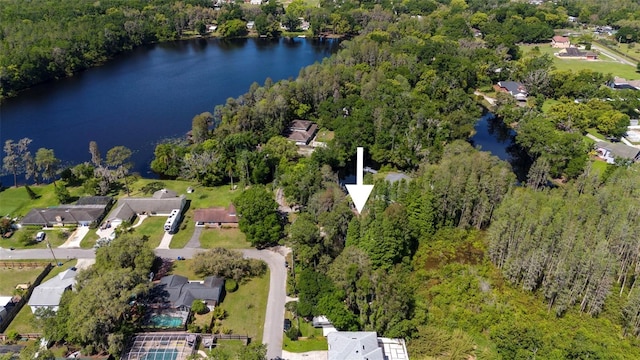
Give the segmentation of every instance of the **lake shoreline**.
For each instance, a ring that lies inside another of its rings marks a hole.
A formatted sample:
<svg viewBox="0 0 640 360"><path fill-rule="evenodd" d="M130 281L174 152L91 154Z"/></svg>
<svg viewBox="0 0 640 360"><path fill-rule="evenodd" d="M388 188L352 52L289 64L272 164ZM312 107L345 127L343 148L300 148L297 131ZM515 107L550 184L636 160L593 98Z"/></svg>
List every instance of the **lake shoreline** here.
<svg viewBox="0 0 640 360"><path fill-rule="evenodd" d="M101 67L122 56L130 53L142 47L147 46L200 39L207 40L209 39L222 40L255 39L276 40L283 38L295 39L304 34L304 39L315 40L340 40L348 38L343 35L315 36L310 36L305 32L301 32L299 36L294 36L289 32L287 36L269 37L261 37L257 34L249 34L244 36L227 38L215 35L202 36L197 34L185 36L175 40L155 41L141 44L131 49L117 53L112 56L98 62L91 66L74 72L64 77L54 78L33 84L28 87L15 92L10 93L4 96L0 95L0 106L7 100L14 98L27 91L41 85L65 79L72 78L88 70Z"/></svg>

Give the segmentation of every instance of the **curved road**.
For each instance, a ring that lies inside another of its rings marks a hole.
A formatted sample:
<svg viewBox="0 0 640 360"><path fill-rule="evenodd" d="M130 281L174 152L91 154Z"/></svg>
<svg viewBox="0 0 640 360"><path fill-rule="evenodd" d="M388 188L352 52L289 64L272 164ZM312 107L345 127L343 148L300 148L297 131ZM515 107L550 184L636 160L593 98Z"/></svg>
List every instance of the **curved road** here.
<svg viewBox="0 0 640 360"><path fill-rule="evenodd" d="M263 341L267 346L267 360L282 356L283 327L284 309L286 294L286 270L284 257L278 252L271 250L246 249L242 251L245 258L259 259L267 263L270 270L270 282L263 336ZM52 259L52 252L48 249L30 249L12 250L0 248L0 260L33 259ZM76 258L95 258L95 251L91 249L54 248L54 253L58 261ZM179 256L186 258L192 258L196 253L206 251L205 249L183 248L185 249L156 249L155 254L160 257L175 259Z"/></svg>

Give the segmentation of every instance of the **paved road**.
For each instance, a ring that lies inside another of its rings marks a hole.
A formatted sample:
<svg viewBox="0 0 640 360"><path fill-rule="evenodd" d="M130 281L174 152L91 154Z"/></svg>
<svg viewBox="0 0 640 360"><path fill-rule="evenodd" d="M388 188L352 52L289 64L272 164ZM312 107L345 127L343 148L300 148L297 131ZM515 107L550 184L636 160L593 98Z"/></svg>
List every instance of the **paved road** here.
<svg viewBox="0 0 640 360"><path fill-rule="evenodd" d="M260 259L268 265L270 272L270 283L263 336L263 341L267 346L267 359L281 357L282 353L284 309L286 294L286 270L284 256L275 251L267 250L246 249L241 251L246 258ZM12 250L0 248L0 260L15 259L51 259L52 255L50 249L30 249ZM53 251L56 258L60 261L73 258L91 259L95 258L95 251L91 249L65 249L55 248ZM207 251L204 249L183 248L185 249L155 249L156 256L175 259L179 256L189 259L197 253Z"/></svg>

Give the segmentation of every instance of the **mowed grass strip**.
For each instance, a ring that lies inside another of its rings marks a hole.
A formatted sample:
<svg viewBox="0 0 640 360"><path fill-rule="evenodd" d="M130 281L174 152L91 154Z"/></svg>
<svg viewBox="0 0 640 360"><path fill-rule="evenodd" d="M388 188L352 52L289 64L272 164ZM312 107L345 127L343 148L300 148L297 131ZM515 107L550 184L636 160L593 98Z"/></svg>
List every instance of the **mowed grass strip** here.
<svg viewBox="0 0 640 360"><path fill-rule="evenodd" d="M209 229L204 229L200 237L201 247L209 249L219 247L229 249L243 249L250 248L251 244L246 239L246 235L237 228L211 228Z"/></svg>
<svg viewBox="0 0 640 360"><path fill-rule="evenodd" d="M252 342L262 342L263 333L269 287L269 271L260 277L253 278L246 282L241 284L236 292L226 294L225 298L220 306L227 311L228 315L223 321L222 328L231 329L233 334L246 335L250 337Z"/></svg>
<svg viewBox="0 0 640 360"><path fill-rule="evenodd" d="M187 211L186 215L183 218L179 227L179 229L174 235L170 244L170 248L175 249L183 248L188 243L192 236L194 232L195 228L193 220L193 211Z"/></svg>
<svg viewBox="0 0 640 360"><path fill-rule="evenodd" d="M134 234L139 235L145 235L149 237L148 243L147 243L150 248L154 249L158 247L165 233L164 229L164 225L167 219L167 216L150 216L145 219L139 227L133 228Z"/></svg>

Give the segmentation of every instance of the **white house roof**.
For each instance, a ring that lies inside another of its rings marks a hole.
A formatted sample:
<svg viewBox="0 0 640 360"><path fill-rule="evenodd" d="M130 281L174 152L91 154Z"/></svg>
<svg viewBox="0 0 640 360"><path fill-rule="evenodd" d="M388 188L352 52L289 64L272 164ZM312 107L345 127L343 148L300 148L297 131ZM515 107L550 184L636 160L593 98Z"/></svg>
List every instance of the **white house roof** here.
<svg viewBox="0 0 640 360"><path fill-rule="evenodd" d="M73 286L77 272L73 269L69 269L64 271L47 281L41 284L34 289L28 303L31 306L58 306L61 298L64 291Z"/></svg>
<svg viewBox="0 0 640 360"><path fill-rule="evenodd" d="M382 348L378 344L377 332L333 332L327 335L329 348L328 355L328 360L385 360Z"/></svg>

